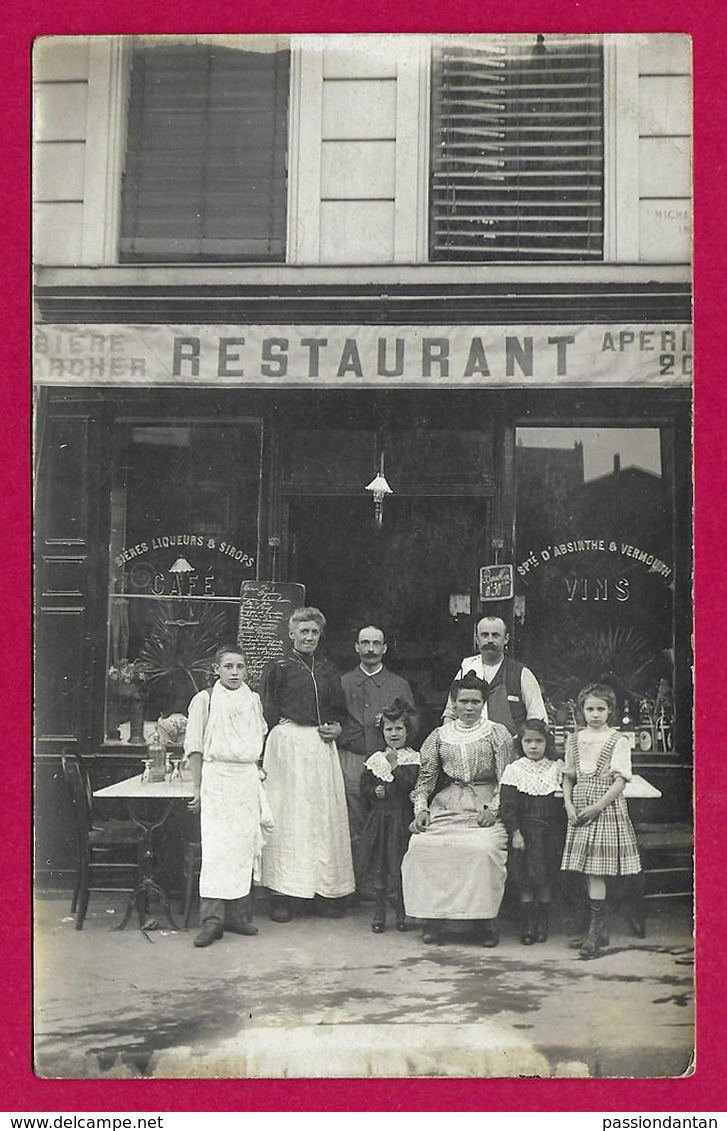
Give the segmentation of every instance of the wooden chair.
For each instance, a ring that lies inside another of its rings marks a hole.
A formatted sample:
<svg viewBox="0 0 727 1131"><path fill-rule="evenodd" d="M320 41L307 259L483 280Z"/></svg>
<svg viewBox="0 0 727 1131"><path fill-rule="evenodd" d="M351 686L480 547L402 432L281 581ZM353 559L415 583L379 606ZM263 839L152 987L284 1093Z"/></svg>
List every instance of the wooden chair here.
<svg viewBox="0 0 727 1131"><path fill-rule="evenodd" d="M74 753L63 754L61 760L63 773L69 792L72 808L77 850L77 875L70 909L75 916L75 930L82 930L91 892L132 892L136 885L143 832L132 821L106 820L100 819L94 809L91 784L80 756ZM112 876L131 877L133 882L122 885L109 884Z"/></svg>
<svg viewBox="0 0 727 1131"><path fill-rule="evenodd" d="M184 928L188 928L193 904L198 887L198 881L201 865L201 842L195 841L190 841L186 843L184 859L184 891L183 924Z"/></svg>

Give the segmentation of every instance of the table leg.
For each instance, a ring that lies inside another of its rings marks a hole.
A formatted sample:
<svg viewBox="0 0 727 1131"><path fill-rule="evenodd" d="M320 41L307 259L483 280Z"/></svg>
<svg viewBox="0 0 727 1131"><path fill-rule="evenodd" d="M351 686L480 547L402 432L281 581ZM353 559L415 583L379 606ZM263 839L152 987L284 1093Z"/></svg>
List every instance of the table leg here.
<svg viewBox="0 0 727 1131"><path fill-rule="evenodd" d="M142 929L148 920L148 905L151 897L156 897L160 904L172 929L176 930L180 929L174 918L169 898L164 889L151 878L144 878L130 895L123 919L114 929L121 930L126 929L136 905L139 914L140 926Z"/></svg>
<svg viewBox="0 0 727 1131"><path fill-rule="evenodd" d="M123 931L127 926L136 905L141 929L148 920L148 910L151 897L156 897L160 904L172 929L180 929L173 917L170 900L166 892L154 878L154 832L166 824L172 809L173 802L167 803L161 816L153 821L144 821L135 810L130 800L128 807L131 819L144 833L143 845L140 853L139 866L140 877L137 885L130 895L123 919L114 929Z"/></svg>
<svg viewBox="0 0 727 1131"><path fill-rule="evenodd" d="M641 872L626 879L627 893L626 918L632 933L640 938L646 937L644 876Z"/></svg>

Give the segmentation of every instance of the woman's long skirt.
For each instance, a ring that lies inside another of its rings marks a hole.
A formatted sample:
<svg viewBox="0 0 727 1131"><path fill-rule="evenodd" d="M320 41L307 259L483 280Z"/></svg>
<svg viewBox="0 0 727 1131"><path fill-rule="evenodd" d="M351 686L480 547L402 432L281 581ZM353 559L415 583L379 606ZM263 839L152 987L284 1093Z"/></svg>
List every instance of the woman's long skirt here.
<svg viewBox="0 0 727 1131"><path fill-rule="evenodd" d="M461 920L495 918L499 911L506 879L507 835L504 825L499 820L488 829L477 826L477 818L494 791L490 786L452 784L434 797L430 807L431 819L426 832L412 836L402 867L403 894L406 913L413 918Z"/></svg>

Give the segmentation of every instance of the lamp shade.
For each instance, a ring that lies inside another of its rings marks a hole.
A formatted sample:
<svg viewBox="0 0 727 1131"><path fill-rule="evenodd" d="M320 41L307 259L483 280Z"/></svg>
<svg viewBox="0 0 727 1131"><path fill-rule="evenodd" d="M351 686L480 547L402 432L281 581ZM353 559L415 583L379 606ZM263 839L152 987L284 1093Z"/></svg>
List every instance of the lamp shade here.
<svg viewBox="0 0 727 1131"><path fill-rule="evenodd" d="M185 558L179 556L170 567L169 572L179 573L186 572L193 572L194 569Z"/></svg>
<svg viewBox="0 0 727 1131"><path fill-rule="evenodd" d="M367 490L382 498L386 495L393 494L393 490L389 485L384 475L380 473L364 488Z"/></svg>

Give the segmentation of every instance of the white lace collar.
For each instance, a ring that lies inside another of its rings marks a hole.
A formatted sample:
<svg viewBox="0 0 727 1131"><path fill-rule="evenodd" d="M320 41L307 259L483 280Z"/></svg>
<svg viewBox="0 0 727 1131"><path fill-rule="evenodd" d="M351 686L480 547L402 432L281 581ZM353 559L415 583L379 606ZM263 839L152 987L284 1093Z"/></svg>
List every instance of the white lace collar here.
<svg viewBox="0 0 727 1131"><path fill-rule="evenodd" d="M451 719L444 723L440 729L441 738L445 741L452 744L460 744L480 740L492 731L494 725L491 720L481 717L479 721L471 726L466 726L457 719Z"/></svg>
<svg viewBox="0 0 727 1131"><path fill-rule="evenodd" d="M559 759L555 761L544 758L538 761L534 761L523 756L507 766L504 770L500 785L513 785L519 792L532 796L544 796L555 792L560 789L564 765L563 761Z"/></svg>
<svg viewBox="0 0 727 1131"><path fill-rule="evenodd" d="M387 756L387 751L378 751L369 757L364 764L376 777L383 781L389 782L394 781L392 767ZM396 751L396 765L421 765L420 753L406 746Z"/></svg>

